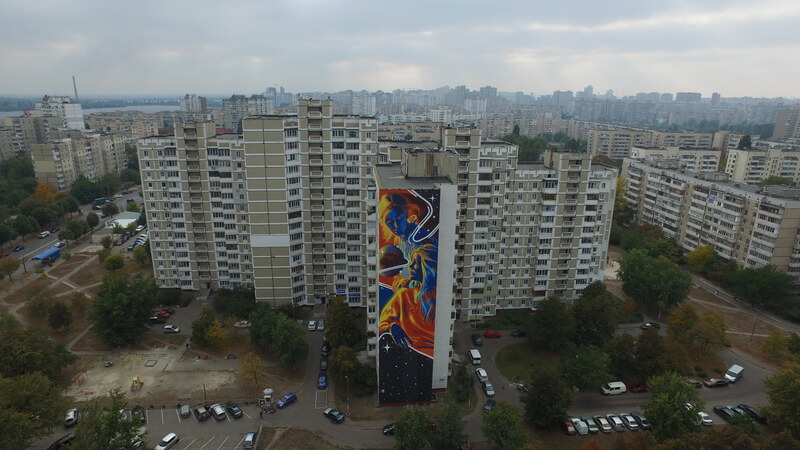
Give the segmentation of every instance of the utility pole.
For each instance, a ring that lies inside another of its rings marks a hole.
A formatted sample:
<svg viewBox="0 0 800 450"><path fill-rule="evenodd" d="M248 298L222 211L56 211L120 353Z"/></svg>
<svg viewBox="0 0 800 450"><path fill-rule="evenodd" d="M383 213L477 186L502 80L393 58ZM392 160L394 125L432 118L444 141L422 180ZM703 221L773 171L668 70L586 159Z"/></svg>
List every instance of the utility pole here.
<svg viewBox="0 0 800 450"><path fill-rule="evenodd" d="M754 333L756 329L757 323L757 319L754 319L754 324L752 332L748 343L747 348L749 350L752 343L753 337L754 337Z"/></svg>

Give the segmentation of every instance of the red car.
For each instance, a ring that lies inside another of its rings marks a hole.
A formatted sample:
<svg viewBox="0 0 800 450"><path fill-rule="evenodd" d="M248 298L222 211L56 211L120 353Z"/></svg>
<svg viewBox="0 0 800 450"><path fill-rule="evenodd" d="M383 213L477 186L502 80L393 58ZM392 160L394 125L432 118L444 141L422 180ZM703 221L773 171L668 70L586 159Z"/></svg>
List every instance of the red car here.
<svg viewBox="0 0 800 450"><path fill-rule="evenodd" d="M0 253L0 257L6 257L10 255L10 252L8 251L2 251L4 252Z"/></svg>
<svg viewBox="0 0 800 450"><path fill-rule="evenodd" d="M573 424L570 420L566 420L566 421L562 423L562 427L565 432L569 435L574 435L576 434L576 430Z"/></svg>
<svg viewBox="0 0 800 450"><path fill-rule="evenodd" d="M643 383L639 384L636 384L631 387L631 392L638 393L644 392L648 392L648 388L647 384Z"/></svg>
<svg viewBox="0 0 800 450"><path fill-rule="evenodd" d="M489 338L499 338L502 336L501 332L494 330L489 330L484 333L484 337Z"/></svg>
<svg viewBox="0 0 800 450"><path fill-rule="evenodd" d="M159 311L152 314L156 317L160 317L169 318L171 314L165 311Z"/></svg>

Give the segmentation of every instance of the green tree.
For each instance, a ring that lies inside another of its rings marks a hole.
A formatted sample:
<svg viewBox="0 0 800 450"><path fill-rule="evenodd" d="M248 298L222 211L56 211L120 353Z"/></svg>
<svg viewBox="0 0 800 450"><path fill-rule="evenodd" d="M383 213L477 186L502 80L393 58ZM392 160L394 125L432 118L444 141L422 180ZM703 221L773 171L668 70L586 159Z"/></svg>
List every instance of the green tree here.
<svg viewBox="0 0 800 450"><path fill-rule="evenodd" d="M619 309L618 301L607 289L604 283L598 281L589 285L583 290L580 298L573 303L570 312L574 318L575 328L575 341L579 344L602 346L613 337L618 325Z"/></svg>
<svg viewBox="0 0 800 450"><path fill-rule="evenodd" d="M72 322L72 313L63 302L55 302L50 309L48 313L48 322L51 327L56 330L68 329Z"/></svg>
<svg viewBox="0 0 800 450"><path fill-rule="evenodd" d="M46 316L53 304L54 298L52 293L48 286L42 288L28 291L29 294L27 300L28 305L32 313L37 316Z"/></svg>
<svg viewBox="0 0 800 450"><path fill-rule="evenodd" d="M535 387L522 395L521 399L525 406L526 417L535 425L542 427L556 427L565 419L573 399L573 392L555 372L544 369L534 372L530 383Z"/></svg>
<svg viewBox="0 0 800 450"><path fill-rule="evenodd" d="M694 430L699 411L704 411L705 403L700 399L698 390L687 384L681 376L673 372L648 378L648 384L650 399L642 405L645 414L653 426L652 432L658 441L679 437ZM687 403L693 406L691 408L687 407Z"/></svg>
<svg viewBox="0 0 800 450"><path fill-rule="evenodd" d="M213 305L216 311L225 315L240 318L248 318L256 306L255 292L253 290L237 287L232 290L226 289L220 289L216 298L213 303Z"/></svg>
<svg viewBox="0 0 800 450"><path fill-rule="evenodd" d="M632 350L637 345L634 337L626 333L613 337L605 346L605 351L609 358L609 371L618 379L627 381L634 380L637 372L637 364L636 359Z"/></svg>
<svg viewBox="0 0 800 450"><path fill-rule="evenodd" d="M128 202L126 205L126 211L131 212L140 212L140 208L137 202Z"/></svg>
<svg viewBox="0 0 800 450"><path fill-rule="evenodd" d="M460 403L467 402L473 389L475 377L469 373L464 365L459 364L454 367L452 379L448 384L448 392L453 395L454 400Z"/></svg>
<svg viewBox="0 0 800 450"><path fill-rule="evenodd" d="M789 186L795 186L794 181L790 178L778 176L771 176L764 179L757 184L761 187L770 185Z"/></svg>
<svg viewBox="0 0 800 450"><path fill-rule="evenodd" d="M204 341L209 346L216 349L219 349L223 347L228 343L229 337L227 331L220 322L215 320L205 331Z"/></svg>
<svg viewBox="0 0 800 450"><path fill-rule="evenodd" d="M620 238L620 244L624 250L629 251L634 249L643 248L645 244L646 236L644 232L636 226L635 228L631 228L623 232Z"/></svg>
<svg viewBox="0 0 800 450"><path fill-rule="evenodd" d="M69 231L74 239L81 237L88 231L88 227L86 223L81 221L75 220L69 220L65 226L65 229Z"/></svg>
<svg viewBox="0 0 800 450"><path fill-rule="evenodd" d="M399 450L415 450L422 449L427 447L435 430L430 424L427 410L420 407L411 407L403 410L399 417L395 422L394 433L396 440L396 448Z"/></svg>
<svg viewBox="0 0 800 450"><path fill-rule="evenodd" d="M331 359L329 372L332 378L339 382L344 382L346 377L353 379L356 373L358 361L355 352L350 348L346 346L339 346L334 351Z"/></svg>
<svg viewBox="0 0 800 450"><path fill-rule="evenodd" d="M23 215L18 215L12 220L11 224L15 231L17 235L22 235L23 238L27 235L36 231L39 227L38 222L31 218L27 216Z"/></svg>
<svg viewBox="0 0 800 450"><path fill-rule="evenodd" d="M4 219L0 223L0 249L2 249L2 245L16 238L17 234L16 230Z"/></svg>
<svg viewBox="0 0 800 450"><path fill-rule="evenodd" d="M20 266L20 260L14 257L9 256L4 258L0 259L0 277L4 278L7 277L13 280L12 275Z"/></svg>
<svg viewBox="0 0 800 450"><path fill-rule="evenodd" d="M287 368L293 368L299 363L305 360L308 353L308 344L306 338L306 331L293 320L281 314L278 318L273 335L274 342L271 349L272 353L279 358L281 366Z"/></svg>
<svg viewBox="0 0 800 450"><path fill-rule="evenodd" d="M71 186L69 193L81 203L87 203L104 195L104 192L102 188L92 181L81 175Z"/></svg>
<svg viewBox="0 0 800 450"><path fill-rule="evenodd" d="M677 266L665 260L649 257L645 250L633 250L624 256L620 262L620 268L617 275L623 282L623 291L640 303L651 307L670 308L685 300L691 286L691 279L688 274Z"/></svg>
<svg viewBox="0 0 800 450"><path fill-rule="evenodd" d="M663 374L668 369L668 363L664 356L666 350L663 339L658 333L656 329L651 328L640 334L637 340L634 350L634 355L637 365L637 373L640 379L647 379L651 377Z"/></svg>
<svg viewBox="0 0 800 450"><path fill-rule="evenodd" d="M518 409L506 401L499 401L491 411L484 411L482 414L482 421L481 432L483 436L496 445L502 450L515 450L520 448L527 442L527 437L521 426L522 422L522 415Z"/></svg>
<svg viewBox="0 0 800 450"><path fill-rule="evenodd" d="M97 253L98 259L102 264L107 258L111 256L111 250L109 249L102 249Z"/></svg>
<svg viewBox="0 0 800 450"><path fill-rule="evenodd" d="M365 338L362 331L363 326L359 321L359 315L357 311L347 305L343 296L331 296L327 305L326 335L334 348L341 345L344 345L354 349L363 348Z"/></svg>
<svg viewBox="0 0 800 450"><path fill-rule="evenodd" d="M117 271L123 268L125 263L125 260L123 256L119 254L115 254L107 257L103 263L106 270L112 271Z"/></svg>
<svg viewBox="0 0 800 450"><path fill-rule="evenodd" d="M562 360L561 368L563 377L569 384L583 388L594 386L598 386L607 381L611 378L609 371L610 358L600 349L592 345L579 345L565 357Z"/></svg>
<svg viewBox="0 0 800 450"><path fill-rule="evenodd" d="M800 441L796 440L789 431L784 431L772 435L764 441L761 450L800 450Z"/></svg>
<svg viewBox="0 0 800 450"><path fill-rule="evenodd" d="M798 400L800 396L800 363L791 363L779 368L772 376L765 379L764 383L770 403L763 411L771 425L776 428L790 431L796 439L800 439L800 408L798 408Z"/></svg>
<svg viewBox="0 0 800 450"><path fill-rule="evenodd" d="M130 278L123 273L118 272L105 276L100 294L93 300L89 315L89 320L96 335L103 342L116 346L125 345L135 340L140 334L148 329L148 323L157 293L157 288L153 280L147 281L139 274Z"/></svg>
<svg viewBox="0 0 800 450"><path fill-rule="evenodd" d="M716 253L714 247L711 245L703 245L697 247L686 255L686 261L693 267L698 270L702 270L706 268L707 264L712 261Z"/></svg>
<svg viewBox="0 0 800 450"><path fill-rule="evenodd" d="M633 218L634 212L629 203L626 197L627 187L627 180L621 176L617 178L615 196L615 200L612 219L613 223L623 226L627 225Z"/></svg>
<svg viewBox="0 0 800 450"><path fill-rule="evenodd" d="M457 450L462 448L468 437L464 432L466 422L462 418L461 408L454 402L448 400L435 416L436 426L435 432L430 435L430 443L433 448L437 450Z"/></svg>
<svg viewBox="0 0 800 450"><path fill-rule="evenodd" d="M732 290L739 296L748 301L753 305L760 305L770 309L779 308L785 305L791 297L791 291L792 281L790 276L770 264L759 268L738 270L729 276L729 280Z"/></svg>
<svg viewBox="0 0 800 450"><path fill-rule="evenodd" d="M519 136L520 134L520 128L518 124L515 124L513 128L512 134L515 136Z"/></svg>
<svg viewBox="0 0 800 450"><path fill-rule="evenodd" d="M91 450L120 449L126 449L134 447L131 443L138 437L143 438L139 431L142 424L139 420L129 420L118 412L126 409L127 404L124 393L119 388L110 392L111 405L109 409L102 409L100 400L95 400L88 405L75 430L75 438L70 447Z"/></svg>
<svg viewBox="0 0 800 450"><path fill-rule="evenodd" d="M722 317L713 311L707 310L700 315L691 303L683 303L674 309L669 315L667 332L669 337L674 341L679 343L692 353L704 357L711 355L725 346L726 332L726 326Z"/></svg>
<svg viewBox="0 0 800 450"><path fill-rule="evenodd" d="M110 236L105 236L101 238L101 245L106 249L110 249L113 243L113 238Z"/></svg>
<svg viewBox="0 0 800 450"><path fill-rule="evenodd" d="M55 381L63 368L75 362L76 356L68 350L64 344L52 340L39 331L22 326L14 317L7 313L1 313L0 318L0 356L0 376L10 378L36 372L40 372L49 378Z"/></svg>
<svg viewBox="0 0 800 450"><path fill-rule="evenodd" d="M34 439L46 437L54 429L62 425L65 412L69 404L60 387L40 372L35 372L7 378L0 375L0 449L33 448L32 444Z"/></svg>
<svg viewBox="0 0 800 450"><path fill-rule="evenodd" d="M192 322L192 334L191 341L197 344L206 344L206 331L215 323L214 312L210 307L206 307L201 310L199 317Z"/></svg>
<svg viewBox="0 0 800 450"><path fill-rule="evenodd" d="M135 260L140 266L144 266L146 264L148 257L146 249L142 246L136 246L133 250L133 256Z"/></svg>
<svg viewBox="0 0 800 450"><path fill-rule="evenodd" d="M751 149L752 147L752 141L750 135L747 134L741 137L737 145L737 149Z"/></svg>
<svg viewBox="0 0 800 450"><path fill-rule="evenodd" d="M776 329L766 338L762 345L763 352L773 359L778 360L782 359L788 356L788 345L789 339L784 332Z"/></svg>
<svg viewBox="0 0 800 450"><path fill-rule="evenodd" d="M252 342L269 351L273 337L274 331L277 321L278 313L262 304L257 306L250 316L250 321L251 325L249 329ZM210 312L213 317L213 310Z"/></svg>
<svg viewBox="0 0 800 450"><path fill-rule="evenodd" d="M118 213L119 213L119 208L116 203L112 202L107 202L102 206L101 210L103 214L107 217L110 217Z"/></svg>
<svg viewBox="0 0 800 450"><path fill-rule="evenodd" d="M99 223L99 217L96 213L92 212L91 212L87 214L86 219L86 223L88 227L94 229Z"/></svg>
<svg viewBox="0 0 800 450"><path fill-rule="evenodd" d="M536 345L541 348L545 348L553 350L564 348L574 335L575 328L574 319L561 299L555 296L550 296L539 303L536 314L532 317L530 328L529 339Z"/></svg>

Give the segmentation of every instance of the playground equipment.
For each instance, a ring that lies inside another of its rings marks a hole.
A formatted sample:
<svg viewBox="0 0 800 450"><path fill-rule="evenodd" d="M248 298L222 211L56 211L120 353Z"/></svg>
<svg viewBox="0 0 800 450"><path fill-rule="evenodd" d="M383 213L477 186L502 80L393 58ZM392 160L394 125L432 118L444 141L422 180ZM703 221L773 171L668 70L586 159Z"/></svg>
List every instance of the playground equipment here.
<svg viewBox="0 0 800 450"><path fill-rule="evenodd" d="M259 406L261 407L262 411L266 411L268 413L274 413L275 411L272 401L273 389L268 387L263 390L263 398L259 400Z"/></svg>
<svg viewBox="0 0 800 450"><path fill-rule="evenodd" d="M144 383L144 382L140 380L138 376L134 377L133 377L131 386L130 387L130 391L133 392L137 392L142 390Z"/></svg>
<svg viewBox="0 0 800 450"><path fill-rule="evenodd" d="M78 386L80 388L86 380L87 376L86 370L84 368L79 374L75 376L73 380Z"/></svg>

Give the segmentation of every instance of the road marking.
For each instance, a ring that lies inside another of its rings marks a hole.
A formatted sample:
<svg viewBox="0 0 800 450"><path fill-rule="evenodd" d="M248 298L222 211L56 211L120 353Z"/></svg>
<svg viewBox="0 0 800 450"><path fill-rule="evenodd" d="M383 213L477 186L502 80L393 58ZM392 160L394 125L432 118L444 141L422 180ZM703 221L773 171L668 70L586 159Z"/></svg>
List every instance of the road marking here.
<svg viewBox="0 0 800 450"><path fill-rule="evenodd" d="M220 445L220 446L216 448L218 449L222 448L222 447L228 439L229 437L229 435L227 435Z"/></svg>
<svg viewBox="0 0 800 450"><path fill-rule="evenodd" d="M164 410L162 407L161 411L161 415L162 425L165 423L164 418Z"/></svg>
<svg viewBox="0 0 800 450"><path fill-rule="evenodd" d="M245 434L240 440L234 448L238 448L243 442L246 436L246 432Z"/></svg>
<svg viewBox="0 0 800 450"><path fill-rule="evenodd" d="M323 409L327 407L327 390L318 390L316 391L315 400L315 409ZM324 394L323 397L325 397L321 400L322 402L322 406L319 406L320 402L320 399L321 395L319 394Z"/></svg>
<svg viewBox="0 0 800 450"><path fill-rule="evenodd" d="M145 410L145 423L149 423L149 410Z"/></svg>
<svg viewBox="0 0 800 450"><path fill-rule="evenodd" d="M178 409L174 410L176 411L176 415L179 421L179 423L182 423L179 410Z"/></svg>
<svg viewBox="0 0 800 450"><path fill-rule="evenodd" d="M193 439L188 445L183 448L185 450L191 447L192 444L197 441L197 439Z"/></svg>
<svg viewBox="0 0 800 450"><path fill-rule="evenodd" d="M245 410L242 410L243 414L249 418L253 418L250 416L245 412L243 411Z"/></svg>
<svg viewBox="0 0 800 450"><path fill-rule="evenodd" d="M216 438L216 436L212 436L204 445L200 447L200 450L201 450L207 446L205 445L207 445Z"/></svg>

